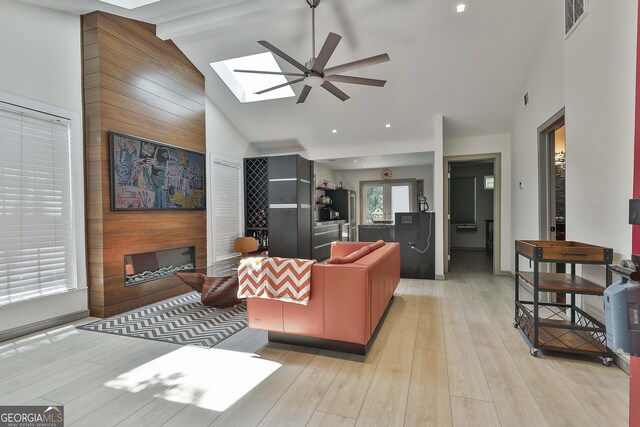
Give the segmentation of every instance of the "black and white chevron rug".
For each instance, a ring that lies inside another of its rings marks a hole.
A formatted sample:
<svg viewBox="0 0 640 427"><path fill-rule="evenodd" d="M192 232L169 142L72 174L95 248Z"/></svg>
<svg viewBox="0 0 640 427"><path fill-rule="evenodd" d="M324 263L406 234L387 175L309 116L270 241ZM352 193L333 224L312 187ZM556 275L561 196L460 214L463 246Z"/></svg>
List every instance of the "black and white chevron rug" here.
<svg viewBox="0 0 640 427"><path fill-rule="evenodd" d="M205 347L213 347L241 330L247 327L246 305L242 303L232 307L222 308L207 307L200 303L200 295L196 291L186 294L88 324L79 326L79 329L160 341L183 345L191 345Z"/></svg>

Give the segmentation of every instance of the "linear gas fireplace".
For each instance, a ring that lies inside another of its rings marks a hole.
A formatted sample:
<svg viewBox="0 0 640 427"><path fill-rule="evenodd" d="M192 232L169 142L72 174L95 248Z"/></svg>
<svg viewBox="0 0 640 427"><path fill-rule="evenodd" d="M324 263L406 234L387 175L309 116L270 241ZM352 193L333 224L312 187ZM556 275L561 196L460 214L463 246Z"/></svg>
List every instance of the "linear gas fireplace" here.
<svg viewBox="0 0 640 427"><path fill-rule="evenodd" d="M196 260L195 255L195 246L176 248L157 251L126 255L124 256L125 278L125 286L129 286L136 285L151 281L173 276L174 272L182 270L194 269Z"/></svg>

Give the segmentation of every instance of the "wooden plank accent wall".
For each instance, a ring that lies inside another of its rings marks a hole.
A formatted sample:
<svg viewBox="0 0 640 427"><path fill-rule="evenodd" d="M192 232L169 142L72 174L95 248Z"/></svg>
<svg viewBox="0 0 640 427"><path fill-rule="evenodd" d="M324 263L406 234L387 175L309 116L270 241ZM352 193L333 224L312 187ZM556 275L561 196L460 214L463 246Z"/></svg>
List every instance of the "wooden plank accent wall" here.
<svg viewBox="0 0 640 427"><path fill-rule="evenodd" d="M206 211L154 211L134 212L110 211L109 148L108 131L112 130L166 143L205 153L205 108L204 77L171 41L164 41L155 36L155 26L101 12L95 12L82 16L84 120L87 240L89 288L89 305L92 316L105 317L190 291L179 279L172 277L128 287L124 287L124 255L185 246L196 246L197 266L206 266Z"/></svg>

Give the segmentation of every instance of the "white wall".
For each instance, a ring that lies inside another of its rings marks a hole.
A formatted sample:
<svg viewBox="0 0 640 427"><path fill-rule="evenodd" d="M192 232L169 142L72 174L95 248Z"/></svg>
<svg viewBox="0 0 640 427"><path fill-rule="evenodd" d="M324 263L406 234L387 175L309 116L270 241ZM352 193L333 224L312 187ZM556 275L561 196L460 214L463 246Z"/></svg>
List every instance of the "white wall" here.
<svg viewBox="0 0 640 427"><path fill-rule="evenodd" d="M215 188L215 184L212 180L212 167L214 158L218 158L236 163L242 164L245 157L257 156L258 154L241 132L230 122L213 101L205 97L206 143L206 149L209 161L207 167L207 226L208 230L207 247L207 253L208 263L212 263L216 259L215 238L214 232L215 228L215 218L213 214L214 210L212 205ZM239 231L239 236L244 234L244 228Z"/></svg>
<svg viewBox="0 0 640 427"><path fill-rule="evenodd" d="M500 266L500 271L510 271L513 257L513 248L512 225L511 221L512 215L512 194L511 189L514 179L512 176L512 157L511 136L508 134L500 134L456 139L447 139L445 134L444 151L444 157L450 157L499 153L501 158L501 179L502 183L501 202L501 210L500 214L501 226L500 241L501 245Z"/></svg>
<svg viewBox="0 0 640 427"><path fill-rule="evenodd" d="M616 252L628 256L631 252L631 227L628 223L628 201L633 195L633 152L634 148L636 40L637 2L624 2L625 6L614 7L607 2L591 1L589 11L580 25L565 42L565 68L567 167L566 189L567 205L567 237L613 248Z"/></svg>
<svg viewBox="0 0 640 427"><path fill-rule="evenodd" d="M520 99L514 100L514 108L515 112L511 138L511 181L504 180L504 192L508 193L511 188L511 237L503 249L503 257L507 256L511 272L514 268L513 261L514 241L522 239L538 239L540 235L539 229L538 184L538 140L537 129L565 106L564 32L564 19L563 2L557 2L555 11L552 15L537 55L533 62L530 74L522 89L522 93L528 91L530 95L530 104L524 109ZM519 188L520 181L524 188ZM571 157L566 160L571 163ZM567 145L571 143L567 138Z"/></svg>
<svg viewBox="0 0 640 427"><path fill-rule="evenodd" d="M77 263L78 290L8 305L0 309L0 332L61 316L87 311L87 302L84 221L84 194L82 121L81 36L80 17L61 12L7 0L0 0L0 51L2 55L2 65L0 69L0 100L72 118L72 178L74 203Z"/></svg>
<svg viewBox="0 0 640 427"><path fill-rule="evenodd" d="M339 180L336 179L336 173L321 163L317 162L314 162L314 171L316 182L315 186L322 186L323 180L327 180L331 184L335 184L337 189L339 185ZM342 184L347 188L352 188L345 185L347 184Z"/></svg>
<svg viewBox="0 0 640 427"><path fill-rule="evenodd" d="M581 23L565 42L562 4L558 4L524 90L529 90L532 103L526 108L517 107L513 124L512 167L514 173L512 187L513 239L529 239L539 237L537 142L537 128L565 106L566 128L567 175L566 181L567 239L587 242L612 247L619 256L629 256L631 251L631 229L628 223L628 199L632 197L633 148L635 110L635 63L637 2L627 2L626 7L614 7L606 2L590 1L590 9ZM518 182L523 182L525 189L518 189Z"/></svg>
<svg viewBox="0 0 640 427"><path fill-rule="evenodd" d="M444 118L441 114L434 117L434 169L433 202L432 210L436 212L436 236L435 271L436 279L444 279L444 220L443 216L444 208L444 163L443 159L444 155Z"/></svg>
<svg viewBox="0 0 640 427"><path fill-rule="evenodd" d="M567 209L567 239L587 242L613 248L617 259L630 257L632 249L631 227L628 223L628 200L633 197L633 158L634 142L637 22L637 2L625 2L625 7L613 7L605 2L591 1L590 10L580 25L565 42L566 133L567 147L566 195ZM604 284L604 267L584 267L583 276ZM586 298L587 311L603 318L601 298Z"/></svg>

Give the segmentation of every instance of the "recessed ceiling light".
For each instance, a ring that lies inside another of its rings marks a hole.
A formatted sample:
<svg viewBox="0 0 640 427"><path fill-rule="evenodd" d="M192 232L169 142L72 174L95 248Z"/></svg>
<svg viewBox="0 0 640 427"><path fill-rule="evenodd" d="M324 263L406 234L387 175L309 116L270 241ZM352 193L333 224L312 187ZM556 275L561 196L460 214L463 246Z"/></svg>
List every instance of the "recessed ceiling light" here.
<svg viewBox="0 0 640 427"><path fill-rule="evenodd" d="M161 0L100 0L100 1L114 5L120 7L131 10L131 9L135 9L150 4L157 2Z"/></svg>
<svg viewBox="0 0 640 427"><path fill-rule="evenodd" d="M463 3L459 4L458 4L456 8L457 12L457 13L461 13L465 12L466 8L466 5Z"/></svg>
<svg viewBox="0 0 640 427"><path fill-rule="evenodd" d="M390 128L391 126L391 124L386 124L385 126L386 128Z"/></svg>
<svg viewBox="0 0 640 427"><path fill-rule="evenodd" d="M358 161L357 160L353 160L353 163L357 163Z"/></svg>
<svg viewBox="0 0 640 427"><path fill-rule="evenodd" d="M338 133L337 129L333 129L332 132L333 134L337 134Z"/></svg>

